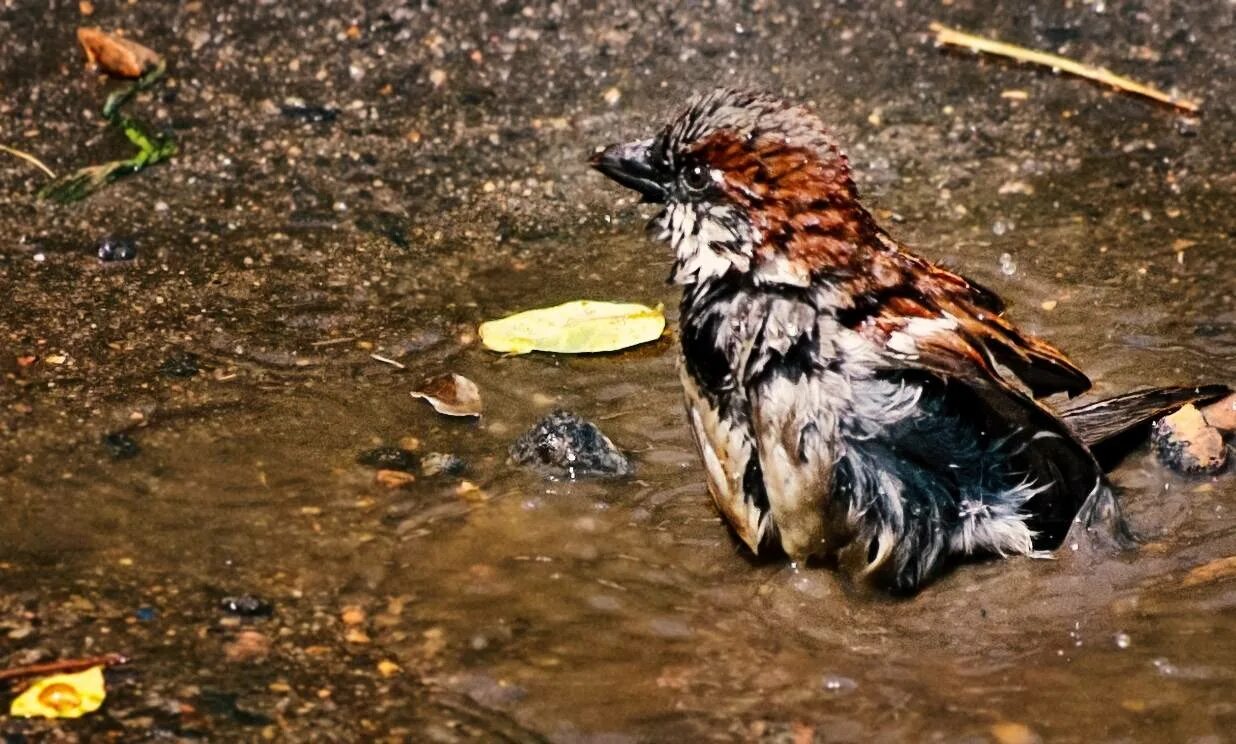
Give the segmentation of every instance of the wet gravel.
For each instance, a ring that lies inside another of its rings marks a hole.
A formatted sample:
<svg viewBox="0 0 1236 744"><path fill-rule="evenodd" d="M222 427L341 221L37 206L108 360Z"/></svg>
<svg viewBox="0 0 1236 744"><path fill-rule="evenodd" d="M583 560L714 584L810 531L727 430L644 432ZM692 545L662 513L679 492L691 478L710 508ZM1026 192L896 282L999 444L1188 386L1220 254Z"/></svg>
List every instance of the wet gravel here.
<svg viewBox="0 0 1236 744"><path fill-rule="evenodd" d="M34 154L57 172L126 155L130 146L97 115L110 84L84 71L72 35L79 24L121 29L169 58L169 78L126 109L177 137L178 155L69 208L36 201L43 174L1 152L0 158L0 667L115 651L134 660L109 672L105 708L77 722L0 721L10 740L630 741L661 740L1221 741L1236 725L1230 694L1236 655L1232 478L1172 475L1143 447L1115 474L1144 547L1126 554L964 566L921 596L896 602L857 594L826 571L797 572L745 558L711 512L681 413L670 345L596 358L498 357L476 347L478 321L585 296L675 305L665 253L641 239L645 211L583 164L594 147L648 131L691 92L723 82L764 87L813 104L836 129L879 220L912 245L1009 296L1016 320L1058 342L1108 392L1154 384L1228 381L1236 363L1236 219L1236 7L1229 3L614 2L58 3L0 3L0 143ZM584 411L632 455L638 475L621 481L551 482L507 464L507 445L558 407ZM1072 56L1205 100L1195 118L1045 70L934 49L926 31L931 20ZM407 396L419 379L453 369L479 383L487 406L480 423L447 420ZM390 487L356 456L383 447L410 453L409 471L438 451L464 462ZM251 595L275 612L236 616L219 602Z"/></svg>

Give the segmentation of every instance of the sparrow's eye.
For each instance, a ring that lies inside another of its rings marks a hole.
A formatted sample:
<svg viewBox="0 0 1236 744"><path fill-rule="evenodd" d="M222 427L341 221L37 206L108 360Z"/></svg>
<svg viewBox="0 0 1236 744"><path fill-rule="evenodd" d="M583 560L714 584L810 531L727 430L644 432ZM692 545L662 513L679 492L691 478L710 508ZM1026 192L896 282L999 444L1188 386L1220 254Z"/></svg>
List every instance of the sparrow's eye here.
<svg viewBox="0 0 1236 744"><path fill-rule="evenodd" d="M683 181L687 188L696 192L702 191L709 187L712 179L708 169L701 165L696 164L687 168L683 176Z"/></svg>

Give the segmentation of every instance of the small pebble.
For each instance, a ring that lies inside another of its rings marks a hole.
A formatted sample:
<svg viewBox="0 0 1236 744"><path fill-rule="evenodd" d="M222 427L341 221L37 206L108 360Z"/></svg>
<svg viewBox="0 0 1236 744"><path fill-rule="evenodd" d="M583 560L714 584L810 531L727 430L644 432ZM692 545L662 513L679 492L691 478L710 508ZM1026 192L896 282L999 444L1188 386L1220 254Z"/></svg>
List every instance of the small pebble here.
<svg viewBox="0 0 1236 744"><path fill-rule="evenodd" d="M421 473L426 476L447 475L458 475L463 473L466 468L466 462L455 454L432 452L425 454L421 461Z"/></svg>
<svg viewBox="0 0 1236 744"><path fill-rule="evenodd" d="M140 448L135 439L125 432L112 432L103 436L102 443L114 460L120 460L133 458L140 452Z"/></svg>
<svg viewBox="0 0 1236 744"><path fill-rule="evenodd" d="M227 661L235 663L253 662L263 660L269 655L271 647L271 639L264 634L252 629L245 629L238 632L234 638L224 646L224 654Z"/></svg>
<svg viewBox="0 0 1236 744"><path fill-rule="evenodd" d="M292 104L280 106L280 114L285 118L310 123L330 123L335 121L339 114L339 110L328 107L314 105Z"/></svg>
<svg viewBox="0 0 1236 744"><path fill-rule="evenodd" d="M160 373L168 377L181 378L191 378L199 373L199 361L197 356L190 352L176 352L169 356L160 367Z"/></svg>
<svg viewBox="0 0 1236 744"><path fill-rule="evenodd" d="M134 260L137 254L136 244L130 239L110 236L102 239L99 243L96 251L99 259L105 262Z"/></svg>
<svg viewBox="0 0 1236 744"><path fill-rule="evenodd" d="M268 601L254 595L246 594L226 597L220 601L220 608L230 614L242 617L266 617L273 614L273 605Z"/></svg>
<svg viewBox="0 0 1236 744"><path fill-rule="evenodd" d="M359 464L382 470L395 470L407 472L412 472L417 469L418 457L411 451L396 447L377 447L361 453L356 459Z"/></svg>

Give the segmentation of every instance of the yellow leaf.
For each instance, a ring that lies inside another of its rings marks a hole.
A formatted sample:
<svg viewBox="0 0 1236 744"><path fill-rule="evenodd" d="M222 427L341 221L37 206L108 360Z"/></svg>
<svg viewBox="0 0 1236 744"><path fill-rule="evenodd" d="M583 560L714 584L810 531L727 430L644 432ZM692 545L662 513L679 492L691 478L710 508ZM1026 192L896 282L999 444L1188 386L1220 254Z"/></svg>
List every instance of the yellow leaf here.
<svg viewBox="0 0 1236 744"><path fill-rule="evenodd" d="M654 309L640 304L577 300L553 307L531 310L481 324L479 332L483 344L491 350L516 354L538 351L561 353L592 353L613 351L656 340L663 333L665 321L661 306Z"/></svg>
<svg viewBox="0 0 1236 744"><path fill-rule="evenodd" d="M102 705L105 697L103 666L99 665L75 674L57 674L37 680L11 703L10 714L15 717L76 718L96 710Z"/></svg>

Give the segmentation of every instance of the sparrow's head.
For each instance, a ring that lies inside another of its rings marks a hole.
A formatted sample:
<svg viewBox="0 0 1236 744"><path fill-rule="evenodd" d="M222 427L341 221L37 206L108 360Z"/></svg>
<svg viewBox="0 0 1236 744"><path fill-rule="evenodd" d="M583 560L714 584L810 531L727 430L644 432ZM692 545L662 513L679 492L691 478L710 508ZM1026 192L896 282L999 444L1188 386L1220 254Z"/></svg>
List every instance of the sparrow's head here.
<svg viewBox="0 0 1236 744"><path fill-rule="evenodd" d="M694 98L671 122L651 138L607 147L591 157L590 165L618 183L639 192L645 201L666 205L653 223L675 250L674 280L683 284L699 283L733 273L750 274L758 281L806 286L814 270L845 263L857 244L875 227L858 200L847 162L818 117L802 107L790 105L770 95L729 89L720 89Z"/></svg>

